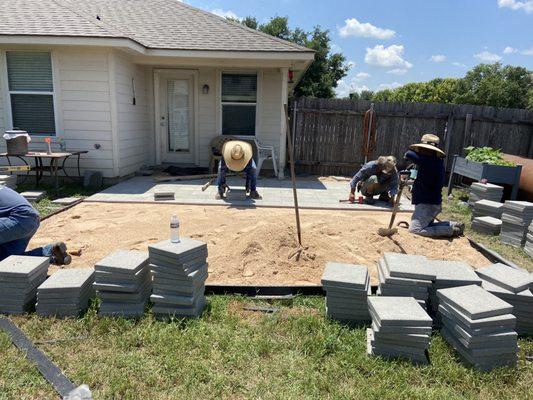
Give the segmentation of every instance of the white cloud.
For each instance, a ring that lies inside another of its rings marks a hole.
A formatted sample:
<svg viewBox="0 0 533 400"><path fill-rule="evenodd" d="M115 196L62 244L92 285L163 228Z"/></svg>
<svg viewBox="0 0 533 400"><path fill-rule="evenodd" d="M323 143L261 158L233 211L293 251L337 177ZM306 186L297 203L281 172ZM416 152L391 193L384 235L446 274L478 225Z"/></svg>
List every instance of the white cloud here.
<svg viewBox="0 0 533 400"><path fill-rule="evenodd" d="M526 0L522 1L512 0L498 0L498 4L500 8L509 8L513 10L518 10L522 9L527 13L532 13L533 11L533 0Z"/></svg>
<svg viewBox="0 0 533 400"><path fill-rule="evenodd" d="M446 61L446 56L444 55L432 55L429 60L430 61L437 63L440 63Z"/></svg>
<svg viewBox="0 0 533 400"><path fill-rule="evenodd" d="M394 68L396 69L392 69L386 72L389 74L398 75L403 75L407 73L408 71L408 69L402 68Z"/></svg>
<svg viewBox="0 0 533 400"><path fill-rule="evenodd" d="M451 64L457 67L464 68L468 67L467 66L467 65L463 63L458 62L454 62Z"/></svg>
<svg viewBox="0 0 533 400"><path fill-rule="evenodd" d="M343 98L348 97L350 93L354 93L355 92L360 93L365 90L369 90L369 86L363 85L359 86L357 83L355 77L349 81L343 79L338 81L335 90L336 96L339 98Z"/></svg>
<svg viewBox="0 0 533 400"><path fill-rule="evenodd" d="M526 50L521 51L519 52L523 55L529 56L533 56L533 47L530 48Z"/></svg>
<svg viewBox="0 0 533 400"><path fill-rule="evenodd" d="M371 75L369 73L365 72L360 72L355 75L355 80L361 81L362 80L368 79Z"/></svg>
<svg viewBox="0 0 533 400"><path fill-rule="evenodd" d="M356 66L356 62L351 60L350 59L347 63L348 68L351 69Z"/></svg>
<svg viewBox="0 0 533 400"><path fill-rule="evenodd" d="M356 18L353 18L345 20L345 25L339 29L339 35L344 38L350 36L381 39L390 39L394 37L396 33L394 30L389 29L385 29L377 27L369 23L360 23Z"/></svg>
<svg viewBox="0 0 533 400"><path fill-rule="evenodd" d="M383 45L377 45L373 48L367 48L364 60L367 64L384 68L399 69L410 69L414 65L403 59L404 47L403 45L392 45L388 47L384 47Z"/></svg>
<svg viewBox="0 0 533 400"><path fill-rule="evenodd" d="M234 12L230 10L226 11L221 9L214 9L210 12L216 15L224 18L241 19L241 18L237 16Z"/></svg>
<svg viewBox="0 0 533 400"><path fill-rule="evenodd" d="M501 60L500 56L494 53L492 53L486 50L482 51L482 52L474 54L474 57L478 59L483 62L487 62L492 63L497 62Z"/></svg>
<svg viewBox="0 0 533 400"><path fill-rule="evenodd" d="M383 83L378 86L378 87L380 90L389 89L394 89L399 87L403 85L402 84L398 82L394 82L392 83Z"/></svg>
<svg viewBox="0 0 533 400"><path fill-rule="evenodd" d="M503 53L504 54L510 54L518 52L518 50L509 46L508 46L504 48Z"/></svg>
<svg viewBox="0 0 533 400"><path fill-rule="evenodd" d="M333 42L330 46L330 52L333 53L338 53L342 52L342 48L338 45L334 43Z"/></svg>

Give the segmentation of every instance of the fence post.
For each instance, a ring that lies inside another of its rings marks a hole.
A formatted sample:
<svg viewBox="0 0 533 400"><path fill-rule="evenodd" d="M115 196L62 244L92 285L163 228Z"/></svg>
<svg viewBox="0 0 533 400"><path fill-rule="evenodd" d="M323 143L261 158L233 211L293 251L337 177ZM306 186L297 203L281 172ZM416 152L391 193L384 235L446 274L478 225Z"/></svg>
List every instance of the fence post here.
<svg viewBox="0 0 533 400"><path fill-rule="evenodd" d="M459 155L460 155L464 154L463 150L465 147L465 141L470 134L470 130L472 122L473 115L469 112L466 116L465 123L465 128L461 138L460 145L460 151Z"/></svg>
<svg viewBox="0 0 533 400"><path fill-rule="evenodd" d="M455 121L454 114L455 107L453 105L451 110L446 124L445 137L445 146L446 160L445 165L447 170L449 165L450 159L450 154L452 139L454 124Z"/></svg>

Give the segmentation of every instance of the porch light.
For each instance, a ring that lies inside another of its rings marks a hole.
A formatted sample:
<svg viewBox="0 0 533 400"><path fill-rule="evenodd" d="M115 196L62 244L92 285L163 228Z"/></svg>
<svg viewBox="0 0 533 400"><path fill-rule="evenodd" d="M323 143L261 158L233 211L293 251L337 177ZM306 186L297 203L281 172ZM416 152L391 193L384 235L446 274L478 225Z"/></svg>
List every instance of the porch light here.
<svg viewBox="0 0 533 400"><path fill-rule="evenodd" d="M288 73L288 79L290 80L287 82L291 84L295 82L293 81L294 73L292 70L289 70Z"/></svg>
<svg viewBox="0 0 533 400"><path fill-rule="evenodd" d="M210 87L209 86L208 84L204 84L202 88L202 93L204 94L208 94L209 92Z"/></svg>

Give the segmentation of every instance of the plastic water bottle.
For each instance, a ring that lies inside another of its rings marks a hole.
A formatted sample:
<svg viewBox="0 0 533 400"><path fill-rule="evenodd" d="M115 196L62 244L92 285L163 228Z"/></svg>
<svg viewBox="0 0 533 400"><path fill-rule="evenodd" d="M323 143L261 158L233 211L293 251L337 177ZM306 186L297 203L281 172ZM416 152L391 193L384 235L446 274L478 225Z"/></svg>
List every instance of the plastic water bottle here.
<svg viewBox="0 0 533 400"><path fill-rule="evenodd" d="M180 226L178 218L176 215L172 215L170 223L170 241L173 243L178 243L180 242L179 231L179 226Z"/></svg>

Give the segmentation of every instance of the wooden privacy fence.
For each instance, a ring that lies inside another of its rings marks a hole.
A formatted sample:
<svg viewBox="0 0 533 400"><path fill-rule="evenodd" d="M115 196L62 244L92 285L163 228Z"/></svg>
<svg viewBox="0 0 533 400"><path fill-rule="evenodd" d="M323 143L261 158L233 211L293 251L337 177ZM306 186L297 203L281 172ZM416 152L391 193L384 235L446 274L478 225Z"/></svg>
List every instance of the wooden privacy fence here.
<svg viewBox="0 0 533 400"><path fill-rule="evenodd" d="M377 125L376 149L370 159L383 155L393 155L401 159L411 143L418 142L423 134L430 133L438 135L441 140L441 148L447 152L447 165L449 169L453 154L464 154L464 148L470 146L488 146L501 149L506 153L533 158L533 111L527 110L499 108L484 106L425 103L409 103L375 102L374 108ZM371 101L354 101L346 99L329 99L301 98L294 101L292 112L294 137L295 159L298 172L302 172L320 175L351 174L361 166L364 161L363 149L363 123L364 115L371 105Z"/></svg>

